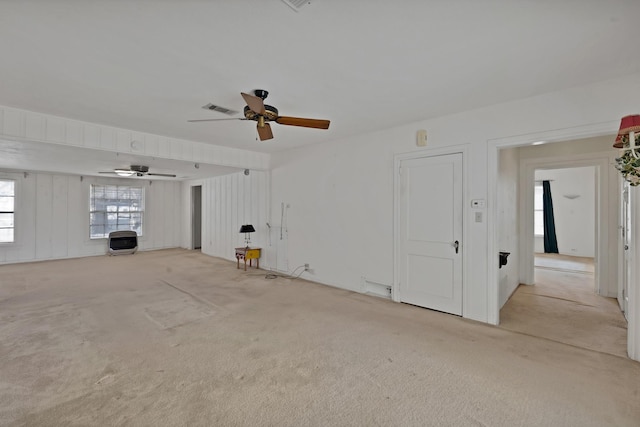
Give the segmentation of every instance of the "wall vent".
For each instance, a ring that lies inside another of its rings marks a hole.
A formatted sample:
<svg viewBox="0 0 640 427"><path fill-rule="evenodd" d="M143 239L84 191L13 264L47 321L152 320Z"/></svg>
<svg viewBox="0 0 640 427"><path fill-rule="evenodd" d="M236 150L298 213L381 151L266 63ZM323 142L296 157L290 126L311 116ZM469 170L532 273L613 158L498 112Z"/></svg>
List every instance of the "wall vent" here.
<svg viewBox="0 0 640 427"><path fill-rule="evenodd" d="M374 281L373 281L363 276L361 278L361 289L363 293L388 299L391 299L392 295L392 290L391 286Z"/></svg>
<svg viewBox="0 0 640 427"><path fill-rule="evenodd" d="M223 107L215 105L211 103L209 103L205 105L201 108L205 109L222 113L228 115L234 115L238 113L238 111L233 110Z"/></svg>
<svg viewBox="0 0 640 427"><path fill-rule="evenodd" d="M295 11L297 12L304 6L308 4L312 4L310 0L282 0L285 4Z"/></svg>

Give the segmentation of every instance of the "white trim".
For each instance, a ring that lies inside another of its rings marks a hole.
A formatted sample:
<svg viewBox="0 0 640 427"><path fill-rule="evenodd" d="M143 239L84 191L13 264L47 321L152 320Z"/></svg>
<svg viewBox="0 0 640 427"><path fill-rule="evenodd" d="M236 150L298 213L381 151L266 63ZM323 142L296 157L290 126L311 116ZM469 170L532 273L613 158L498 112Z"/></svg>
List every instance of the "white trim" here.
<svg viewBox="0 0 640 427"><path fill-rule="evenodd" d="M638 257L640 253L637 248L640 237L640 221L637 220L640 213L640 198L637 193L633 188L629 193L631 209L631 226L632 238L630 242L630 275L628 293L628 304L627 319L628 323L627 350L629 357L640 362L640 287L638 281L640 278L640 267Z"/></svg>
<svg viewBox="0 0 640 427"><path fill-rule="evenodd" d="M552 160L546 159L524 159L521 164L522 168L520 178L519 200L520 206L520 258L519 263L521 283L528 284L534 284L534 247L533 243L535 238L532 226L534 220L533 203L534 182L536 169L554 169L580 167L595 167L597 179L595 191L596 197L596 228L595 233L596 267L595 284L597 293L607 297L612 296L609 289L603 289L602 285L608 282L609 268L617 268L617 263L610 263L604 258L608 256L609 241L608 230L610 220L608 211L609 201L608 189L609 185L609 176L608 172L609 158L597 153L562 157L556 157Z"/></svg>
<svg viewBox="0 0 640 427"><path fill-rule="evenodd" d="M465 317L465 308L468 301L466 297L468 290L468 264L469 256L466 256L465 252L469 253L469 230L469 214L468 203L465 202L469 200L468 169L469 167L468 162L470 146L467 144L438 148L433 148L403 153L394 154L393 185L394 185L393 200L393 274L392 293L391 297L394 302L400 302L399 277L399 264L400 208L401 166L403 161L421 158L460 153L462 156L462 183L463 187L462 194L463 201L462 206L462 216L463 220L462 231L462 317Z"/></svg>
<svg viewBox="0 0 640 427"><path fill-rule="evenodd" d="M499 252L498 245L497 224L498 216L497 205L499 153L500 148L509 148L527 145L537 141L552 141L556 142L582 138L607 135L616 133L620 124L616 121L605 122L580 126L576 127L502 138L491 139L487 141L488 203L489 210L487 215L488 241L489 254ZM627 337L628 349L629 358L640 361L640 317L640 288L629 289L628 333ZM488 309L489 323L499 324L499 308L498 304L499 292L499 276L497 264L492 256L488 260L487 283L489 304ZM636 217L640 214L640 205L632 215L634 230L634 239L633 243L640 242L640 230L637 230L636 224L640 226L640 221L636 221ZM637 284L637 279L640 273L638 262L634 262L632 266L632 283ZM636 261L638 253L634 251L631 260ZM636 203L640 202L640 197L636 197Z"/></svg>

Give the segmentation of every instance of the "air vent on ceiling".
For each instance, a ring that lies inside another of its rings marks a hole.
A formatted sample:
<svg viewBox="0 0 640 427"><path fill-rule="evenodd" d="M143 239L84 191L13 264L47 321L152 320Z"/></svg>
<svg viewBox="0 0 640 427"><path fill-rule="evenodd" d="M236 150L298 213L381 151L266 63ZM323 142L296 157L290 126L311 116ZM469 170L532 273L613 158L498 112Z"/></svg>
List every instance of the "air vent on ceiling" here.
<svg viewBox="0 0 640 427"><path fill-rule="evenodd" d="M236 111L209 103L205 105L201 108L205 109L222 113L228 115L234 115L238 113L238 111Z"/></svg>
<svg viewBox="0 0 640 427"><path fill-rule="evenodd" d="M295 11L299 11L302 7L308 4L312 4L310 0L282 0L285 4Z"/></svg>

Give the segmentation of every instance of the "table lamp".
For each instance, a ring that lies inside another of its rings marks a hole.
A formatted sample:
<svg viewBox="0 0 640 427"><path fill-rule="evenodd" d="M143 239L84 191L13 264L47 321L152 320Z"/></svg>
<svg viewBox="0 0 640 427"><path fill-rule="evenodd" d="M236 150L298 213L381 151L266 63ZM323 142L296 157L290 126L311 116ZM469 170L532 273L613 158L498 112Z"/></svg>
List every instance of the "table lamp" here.
<svg viewBox="0 0 640 427"><path fill-rule="evenodd" d="M250 233L255 232L255 228L250 224L246 224L248 225L242 225L239 232L241 233L245 233L245 239L246 247L248 248L250 244Z"/></svg>

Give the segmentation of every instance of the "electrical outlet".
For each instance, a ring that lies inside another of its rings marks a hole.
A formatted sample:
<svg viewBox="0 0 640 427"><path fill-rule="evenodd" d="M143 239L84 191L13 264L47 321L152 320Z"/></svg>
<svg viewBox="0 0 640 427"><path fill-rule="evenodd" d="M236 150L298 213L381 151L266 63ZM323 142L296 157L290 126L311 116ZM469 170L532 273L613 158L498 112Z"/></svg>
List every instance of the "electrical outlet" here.
<svg viewBox="0 0 640 427"><path fill-rule="evenodd" d="M309 263L305 263L304 266L305 271L309 271L310 267Z"/></svg>

